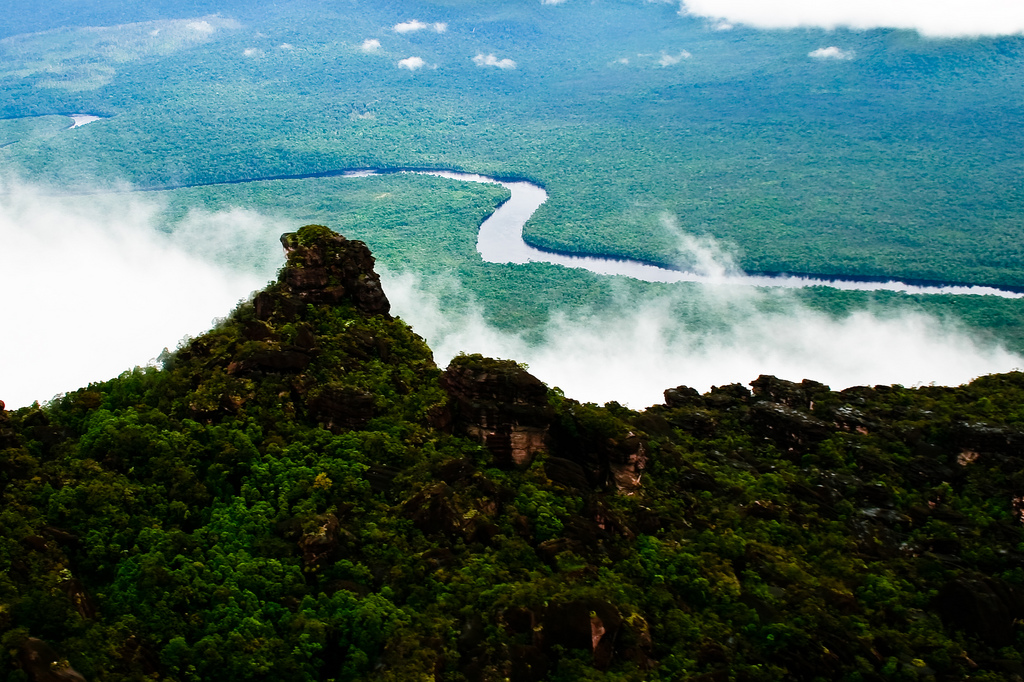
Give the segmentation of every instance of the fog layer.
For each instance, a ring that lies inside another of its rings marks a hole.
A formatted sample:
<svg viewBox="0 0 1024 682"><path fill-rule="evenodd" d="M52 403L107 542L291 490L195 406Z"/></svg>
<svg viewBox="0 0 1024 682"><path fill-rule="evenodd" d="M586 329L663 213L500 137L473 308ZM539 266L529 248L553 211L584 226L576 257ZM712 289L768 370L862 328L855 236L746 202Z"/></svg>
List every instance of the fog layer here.
<svg viewBox="0 0 1024 682"><path fill-rule="evenodd" d="M117 195L85 204L65 202L37 193L34 189L6 182L0 188L0 280L3 284L0 311L4 331L0 336L0 397L10 408L50 399L56 394L117 375L124 370L151 362L166 347L174 348L183 336L199 334L209 328L215 317L227 315L240 300L267 281L258 274L238 272L200 257L155 228L160 209L155 200ZM188 236L201 239L200 229L244 233L243 220L231 214L190 216Z"/></svg>
<svg viewBox="0 0 1024 682"><path fill-rule="evenodd" d="M917 314L895 316L881 311L861 311L838 320L805 308L790 294L737 286L680 284L678 294L640 302L626 295L608 310L554 312L534 343L490 326L456 279L423 281L414 274L391 273L379 262L393 310L429 341L441 366L459 352L478 352L525 362L538 377L581 401L617 401L641 408L660 401L664 388L685 384L702 389L737 381L747 383L763 372L794 380L813 378L838 388L861 383L962 383L978 375L1024 367L1022 359L999 346L978 341L956 324ZM173 235L162 231L169 218L157 194L118 194L62 200L10 182L0 185L0 320L0 397L10 407L26 405L148 363L185 336L200 334L271 277L283 257L276 237L298 225L244 209L213 212L196 209L173 219ZM682 240L694 266L714 274L728 269L728 256L715 244Z"/></svg>
<svg viewBox="0 0 1024 682"><path fill-rule="evenodd" d="M855 385L893 384L914 385L932 383L956 386L984 374L1007 371L1024 366L1024 359L998 345L977 341L960 325L918 313L897 315L863 310L838 319L806 308L787 293L702 284L697 301L679 294L646 301L620 300L611 310L589 313L556 313L543 332L541 343L529 343L523 336L501 331L488 324L480 310L470 305L459 312L444 311L438 293L460 289L457 280L422 282L415 276L385 273L383 280L395 311L429 342L441 367L461 351L524 361L534 375L573 398L601 403L612 400L640 409L663 401L663 389L684 384L705 392L712 386L737 382L746 384L761 374L772 374L789 380L814 379L839 389ZM681 316L679 310L688 307L699 314ZM698 325L700 320L716 319L715 325Z"/></svg>

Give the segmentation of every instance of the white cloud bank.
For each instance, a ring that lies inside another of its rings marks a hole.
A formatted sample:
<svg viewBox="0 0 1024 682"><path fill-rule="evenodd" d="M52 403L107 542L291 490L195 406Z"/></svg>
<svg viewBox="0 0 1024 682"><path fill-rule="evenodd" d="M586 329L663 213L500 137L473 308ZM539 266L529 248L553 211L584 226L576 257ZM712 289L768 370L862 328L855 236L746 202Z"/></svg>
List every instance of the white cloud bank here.
<svg viewBox="0 0 1024 682"><path fill-rule="evenodd" d="M430 24L414 20L396 24L393 28L394 32L402 34L420 31L430 29L437 33L444 33L447 29L447 24L442 22L438 22Z"/></svg>
<svg viewBox="0 0 1024 682"><path fill-rule="evenodd" d="M381 44L379 40L375 39L367 39L361 44L360 49L364 52L376 52L381 48Z"/></svg>
<svg viewBox="0 0 1024 682"><path fill-rule="evenodd" d="M838 319L801 307L785 294L742 287L703 286L701 297L668 296L650 301L621 300L611 311L554 315L538 345L491 327L475 309L451 310L441 301L471 299L453 280L421 282L416 277L383 272L384 284L394 310L430 342L440 366L462 350L528 362L531 372L575 399L598 402L616 400L638 408L661 402L663 389L683 384L705 391L711 386L750 381L765 372L793 380L812 378L839 388L857 384L922 383L959 384L979 375L1024 367L1024 359L996 345L979 342L959 326L919 314L896 315L863 311ZM183 336L201 334L253 290L261 287L283 258L276 238L296 225L239 209L215 212L192 210L169 237L156 228L163 220L158 196L121 194L66 200L45 196L28 187L0 183L0 320L0 398L14 408L108 378L155 358L164 347L174 348ZM735 267L716 241L680 234L680 257L688 266L712 276L728 274ZM260 274L241 273L218 263L243 261ZM688 307L705 325L682 320L673 310Z"/></svg>
<svg viewBox="0 0 1024 682"><path fill-rule="evenodd" d="M159 208L154 199L119 195L94 201L90 206L72 204L11 183L0 183L0 279L3 289L0 308L4 331L0 336L0 398L11 408L51 399L54 395L110 378L134 366L147 364L166 347L173 349L184 335L197 335L210 328L213 319L228 314L242 297L265 284L266 278L250 273L240 273L196 255L192 248L235 249L237 242L219 242L220 231L259 243L256 234L279 230L279 226L245 212L192 214L180 239L171 239L154 227Z"/></svg>
<svg viewBox="0 0 1024 682"><path fill-rule="evenodd" d="M493 54L484 55L479 53L471 59L477 66L486 67L495 67L504 70L515 69L517 64L514 60L507 58L499 59Z"/></svg>
<svg viewBox="0 0 1024 682"><path fill-rule="evenodd" d="M663 402L663 390L684 384L705 392L712 386L736 382L746 384L764 373L795 381L807 378L824 382L836 390L855 385L936 383L956 386L981 375L1024 367L1024 359L998 346L979 343L959 326L921 314L889 315L860 311L838 320L792 303L767 313L765 303L787 301L749 288L739 295L734 288L707 286L699 305L714 323L711 328L693 328L673 314L673 297L644 302L621 300L616 310L598 314L555 315L543 333L543 341L537 345L488 325L478 310L443 311L437 292L454 291L456 299L469 297L454 281L422 284L414 275L382 274L393 312L403 318L432 345L436 362L443 367L461 350L528 363L531 372L550 386L558 386L572 399L601 403L614 400L638 409Z"/></svg>
<svg viewBox="0 0 1024 682"><path fill-rule="evenodd" d="M424 67L426 63L423 59L417 56L413 56L405 59L399 60L397 64L399 68L404 68L411 71L415 71Z"/></svg>
<svg viewBox="0 0 1024 682"><path fill-rule="evenodd" d="M807 53L810 58L824 60L851 60L854 56L854 52L843 50L836 46L823 47Z"/></svg>
<svg viewBox="0 0 1024 682"><path fill-rule="evenodd" d="M828 29L843 27L862 29L883 27L915 30L929 37L965 37L987 35L1006 35L1024 33L1024 2L1018 0L718 0L683 0L679 12L763 28L818 27Z"/></svg>

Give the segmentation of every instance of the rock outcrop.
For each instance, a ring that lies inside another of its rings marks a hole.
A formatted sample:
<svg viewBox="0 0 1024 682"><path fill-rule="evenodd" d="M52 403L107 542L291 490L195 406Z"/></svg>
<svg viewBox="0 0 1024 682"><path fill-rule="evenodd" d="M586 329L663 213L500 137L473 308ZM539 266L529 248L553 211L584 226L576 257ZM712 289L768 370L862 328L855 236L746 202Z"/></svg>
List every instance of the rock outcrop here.
<svg viewBox="0 0 1024 682"><path fill-rule="evenodd" d="M257 319L266 320L276 317L291 319L298 315L304 305L336 305L348 302L363 314L390 316L390 304L381 286L379 277L374 270L375 260L365 243L357 240L349 240L321 225L306 225L296 232L283 235L281 239L288 259L277 284L257 295L254 301Z"/></svg>
<svg viewBox="0 0 1024 682"><path fill-rule="evenodd" d="M469 355L456 357L441 376L441 384L450 397L450 410L454 429L484 444L493 453L496 463L507 466L525 466L531 462L536 453L546 449L546 439L554 414L547 400L548 389L541 381L512 361L486 358L479 355Z"/></svg>
<svg viewBox="0 0 1024 682"><path fill-rule="evenodd" d="M27 638L18 649L18 661L31 682L85 682L85 678L70 666L66 660L61 659L48 643L38 638Z"/></svg>

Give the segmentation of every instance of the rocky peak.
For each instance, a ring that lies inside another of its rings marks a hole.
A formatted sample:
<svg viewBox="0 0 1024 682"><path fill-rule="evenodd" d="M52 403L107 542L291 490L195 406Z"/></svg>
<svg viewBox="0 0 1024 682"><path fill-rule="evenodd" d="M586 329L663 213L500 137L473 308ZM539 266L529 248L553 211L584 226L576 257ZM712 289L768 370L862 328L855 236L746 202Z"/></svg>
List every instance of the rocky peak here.
<svg viewBox="0 0 1024 682"><path fill-rule="evenodd" d="M337 305L348 301L360 312L369 315L381 315L390 318L390 304L381 286L379 277L374 270L375 260L366 244L357 240L349 240L321 225L306 225L296 232L284 234L281 238L287 257L287 262L280 272L278 283L258 295L254 301L257 317L262 320L278 317L293 318L305 304L322 305Z"/></svg>

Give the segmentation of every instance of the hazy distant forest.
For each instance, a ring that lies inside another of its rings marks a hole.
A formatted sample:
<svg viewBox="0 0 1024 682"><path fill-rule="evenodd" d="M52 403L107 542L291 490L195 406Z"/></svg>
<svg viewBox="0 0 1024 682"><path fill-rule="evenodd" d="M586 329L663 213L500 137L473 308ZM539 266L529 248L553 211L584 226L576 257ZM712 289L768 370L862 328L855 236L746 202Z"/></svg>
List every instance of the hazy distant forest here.
<svg viewBox="0 0 1024 682"><path fill-rule="evenodd" d="M531 180L546 187L551 197L526 227L528 242L561 250L629 257L687 266L667 217L686 234L715 237L745 271L848 275L1022 286L1022 107L1021 38L925 39L910 31L757 31L679 15L677 4L620 0L552 5L521 2L290 2L266 8L235 2L150 3L145 9L113 0L70 10L15 0L0 27L0 167L29 182L69 189L202 186L162 191L168 231L192 208L242 206L303 222L322 222L369 243L386 269L455 274L500 326L530 328L552 309L609 302L609 284L598 277L545 265L501 266L482 264L472 252L475 226L503 197L501 189L426 178L388 177L352 183L336 179L216 184L351 168L448 168ZM1024 303L978 297L910 296L807 290L795 295L810 307L840 313L865 306L921 309L959 318L1024 350ZM235 265L275 256L274 234L264 254L234 253ZM67 130L69 113L101 115L104 120ZM633 282L626 287L643 294L660 288ZM834 45L832 56L809 56Z"/></svg>

